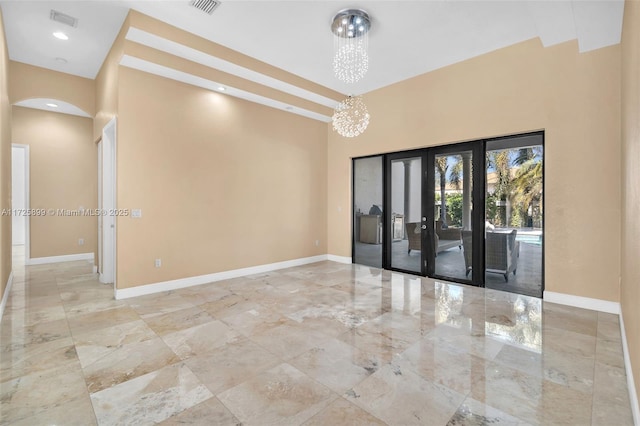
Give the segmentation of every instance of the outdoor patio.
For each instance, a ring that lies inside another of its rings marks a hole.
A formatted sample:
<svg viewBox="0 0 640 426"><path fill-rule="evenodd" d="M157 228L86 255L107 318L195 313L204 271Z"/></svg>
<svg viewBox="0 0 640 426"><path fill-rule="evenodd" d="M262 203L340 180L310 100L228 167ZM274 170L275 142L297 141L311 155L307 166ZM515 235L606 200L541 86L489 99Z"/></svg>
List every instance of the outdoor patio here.
<svg viewBox="0 0 640 426"><path fill-rule="evenodd" d="M501 274L487 273L485 279L486 287L535 297L542 297L542 247L536 239L524 233L519 239L520 249L516 275L510 274L508 283ZM457 247L440 252L436 258L436 274L462 280L467 279L465 275L465 267L463 251ZM416 251L407 254L408 240L399 240L392 243L392 267L415 272L420 271L420 252ZM381 267L381 261L382 245L356 243L354 262L360 264L377 267Z"/></svg>

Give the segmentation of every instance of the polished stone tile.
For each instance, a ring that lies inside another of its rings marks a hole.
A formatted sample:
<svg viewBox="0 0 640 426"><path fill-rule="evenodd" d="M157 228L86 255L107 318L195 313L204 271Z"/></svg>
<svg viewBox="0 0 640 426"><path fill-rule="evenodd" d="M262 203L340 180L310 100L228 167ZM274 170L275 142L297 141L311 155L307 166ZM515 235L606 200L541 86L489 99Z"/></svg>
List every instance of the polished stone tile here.
<svg viewBox="0 0 640 426"><path fill-rule="evenodd" d="M29 304L24 308L11 308L9 313L13 318L14 322L18 321L18 317L20 319L20 323L29 326L45 322L50 322L63 319L66 319L66 313L63 307L58 303L45 306L34 306Z"/></svg>
<svg viewBox="0 0 640 426"><path fill-rule="evenodd" d="M408 369L403 369L397 365L391 364L383 367L371 376L353 388L347 391L343 396L349 401L359 406L387 423L401 425L446 424L466 397L464 395L447 388L424 379L417 374Z"/></svg>
<svg viewBox="0 0 640 426"><path fill-rule="evenodd" d="M433 341L433 344L442 349L457 354L468 354L489 360L494 359L495 357L505 345L502 340L493 336L489 337L485 333L484 325L480 330L475 329L475 324L469 324L465 327L452 327L447 324L441 324L435 328L432 332L425 336L425 340Z"/></svg>
<svg viewBox="0 0 640 426"><path fill-rule="evenodd" d="M390 361L393 357L398 355L421 338L422 334L420 321L414 317L400 314L388 313L344 333L337 337L340 340L375 356L384 362Z"/></svg>
<svg viewBox="0 0 640 426"><path fill-rule="evenodd" d="M564 424L575 425L590 424L591 420L592 395L549 381L537 375L531 375L495 362L488 362L480 379L475 382L469 396L472 398L532 424Z"/></svg>
<svg viewBox="0 0 640 426"><path fill-rule="evenodd" d="M120 349L124 346L129 344L142 342L157 338L156 334L151 330L143 320L139 320L100 329L95 331L74 336L75 347L82 367L86 367Z"/></svg>
<svg viewBox="0 0 640 426"><path fill-rule="evenodd" d="M182 299L195 306L197 306L209 302L215 301L232 294L232 292L219 283L215 282L216 283L206 284L177 290L176 293L180 295Z"/></svg>
<svg viewBox="0 0 640 426"><path fill-rule="evenodd" d="M555 304L555 303L544 302L544 313L545 315L544 328L561 328L565 330L592 336L597 336L598 320L598 312L590 310Z"/></svg>
<svg viewBox="0 0 640 426"><path fill-rule="evenodd" d="M214 301L205 303L198 307L215 318L220 319L230 316L236 315L245 312L254 308L255 302L244 296L236 294L231 294Z"/></svg>
<svg viewBox="0 0 640 426"><path fill-rule="evenodd" d="M353 426L382 426L387 424L355 405L342 398L338 398L323 410L304 423L304 426L348 425Z"/></svg>
<svg viewBox="0 0 640 426"><path fill-rule="evenodd" d="M204 426L213 425L228 425L241 426L242 424L217 398L212 397L167 419L159 424L163 426L194 425L200 425Z"/></svg>
<svg viewBox="0 0 640 426"><path fill-rule="evenodd" d="M106 294L102 291L90 291L84 294L80 297L74 300L66 301L62 301L68 318L72 318L86 314L94 313L100 311L104 311L126 306L126 302L113 299L113 291L111 290Z"/></svg>
<svg viewBox="0 0 640 426"><path fill-rule="evenodd" d="M539 353L528 350L506 345L496 357L495 361L521 371L525 373L542 377L547 380L561 385L587 393L591 393L593 388L593 380L595 359L593 355L589 356L577 356L572 354L550 351Z"/></svg>
<svg viewBox="0 0 640 426"><path fill-rule="evenodd" d="M530 424L507 414L499 410L470 398L467 398L448 422L446 426L483 426L487 425L508 426L529 426Z"/></svg>
<svg viewBox="0 0 640 426"><path fill-rule="evenodd" d="M9 424L26 418L35 416L60 406L88 396L87 388L78 362L40 372L36 372L0 383L0 419Z"/></svg>
<svg viewBox="0 0 640 426"><path fill-rule="evenodd" d="M632 414L629 409L630 406L629 395L626 391L627 385L625 369L597 362L595 368L595 384L593 397L592 420L592 424L597 425L633 425L633 419Z"/></svg>
<svg viewBox="0 0 640 426"><path fill-rule="evenodd" d="M374 356L336 339L331 339L290 360L291 364L314 379L340 394L359 383L381 367L381 360Z"/></svg>
<svg viewBox="0 0 640 426"><path fill-rule="evenodd" d="M99 425L146 424L157 423L167 419L212 397L211 393L193 374L184 364L175 364L160 369L91 395Z"/></svg>
<svg viewBox="0 0 640 426"><path fill-rule="evenodd" d="M69 327L74 336L78 336L86 333L98 331L103 328L110 327L129 322L140 320L140 316L132 309L127 306L121 306L116 308L79 315L68 319Z"/></svg>
<svg viewBox="0 0 640 426"><path fill-rule="evenodd" d="M87 261L52 265L14 266L14 283L0 327L0 424L148 424L159 422L166 424L404 424L632 425L618 316L554 304L520 295L471 287L362 266L324 262L212 283L180 290L118 301L114 300L112 286L99 284Z"/></svg>
<svg viewBox="0 0 640 426"><path fill-rule="evenodd" d="M254 304L253 308L247 311L234 315L225 317L222 321L240 333L246 336L250 336L263 333L287 322L288 320L285 316L271 309L260 304Z"/></svg>
<svg viewBox="0 0 640 426"><path fill-rule="evenodd" d="M106 389L159 369L167 365L173 364L179 361L179 357L170 350L161 339L157 338L125 345L109 353L83 368L88 390L93 393Z"/></svg>
<svg viewBox="0 0 640 426"><path fill-rule="evenodd" d="M293 321L289 320L283 324L268 330L262 333L252 335L250 339L282 359L287 360L291 359L302 353L307 351L326 340L330 339L330 337L316 330L311 330Z"/></svg>
<svg viewBox="0 0 640 426"><path fill-rule="evenodd" d="M27 348L31 345L44 343L69 337L71 335L66 318L56 321L40 323L31 326L13 327L9 321L3 322L0 328L0 351L4 352Z"/></svg>
<svg viewBox="0 0 640 426"><path fill-rule="evenodd" d="M625 363L623 351L622 341L618 339L610 340L602 339L598 338L596 344L596 350L595 355L598 362L609 365L614 367L625 368Z"/></svg>
<svg viewBox="0 0 640 426"><path fill-rule="evenodd" d="M215 320L186 329L162 336L165 343L183 360L195 356L205 354L221 346L238 341L241 337L241 335L220 321Z"/></svg>
<svg viewBox="0 0 640 426"><path fill-rule="evenodd" d="M58 367L77 363L78 359L75 347L71 338L67 337L42 343L30 345L24 348L20 348L13 351L0 352L0 382Z"/></svg>
<svg viewBox="0 0 640 426"><path fill-rule="evenodd" d="M317 383L295 368L285 363L277 366L241 384L218 395L221 402L245 425L288 424L299 424L307 420L327 406L338 396L325 387Z"/></svg>
<svg viewBox="0 0 640 426"><path fill-rule="evenodd" d="M193 307L194 305L191 301L184 298L179 291L172 291L168 292L143 296L133 298L128 301L128 305L132 308L143 318L153 317L187 308Z"/></svg>
<svg viewBox="0 0 640 426"><path fill-rule="evenodd" d="M256 344L243 338L235 342L214 349L201 356L197 356L187 359L185 363L211 392L216 395L249 379L268 369L273 367L281 362L277 357Z"/></svg>
<svg viewBox="0 0 640 426"><path fill-rule="evenodd" d="M213 318L208 314L195 306L156 316L146 317L145 321L149 326L157 335L162 336L196 326L202 324L213 321Z"/></svg>
<svg viewBox="0 0 640 426"><path fill-rule="evenodd" d="M456 350L448 345L440 346L436 340L423 339L413 345L403 352L393 361L394 365L399 365L403 371L408 368L431 382L439 384L463 394L469 393L473 384L483 374L487 360L462 350Z"/></svg>
<svg viewBox="0 0 640 426"><path fill-rule="evenodd" d="M90 426L97 425L97 422L89 394L85 396L80 397L69 402L64 402L48 408L44 411L40 413L12 423L12 426L56 425L75 426Z"/></svg>

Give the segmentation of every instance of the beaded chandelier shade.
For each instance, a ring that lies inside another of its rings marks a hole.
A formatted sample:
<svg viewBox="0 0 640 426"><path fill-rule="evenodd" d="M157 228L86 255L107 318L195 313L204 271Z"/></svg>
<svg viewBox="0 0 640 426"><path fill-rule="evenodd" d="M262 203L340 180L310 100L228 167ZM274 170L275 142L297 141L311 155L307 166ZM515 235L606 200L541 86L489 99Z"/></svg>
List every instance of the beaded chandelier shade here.
<svg viewBox="0 0 640 426"><path fill-rule="evenodd" d="M359 9L346 9L339 12L334 16L331 27L334 38L335 55L333 61L333 70L337 78L344 83L353 84L361 80L367 72L369 67L368 44L368 35L372 24L368 14L364 11ZM336 107L332 119L333 129L344 137L353 138L365 131L369 124L370 116L361 96L349 96Z"/></svg>

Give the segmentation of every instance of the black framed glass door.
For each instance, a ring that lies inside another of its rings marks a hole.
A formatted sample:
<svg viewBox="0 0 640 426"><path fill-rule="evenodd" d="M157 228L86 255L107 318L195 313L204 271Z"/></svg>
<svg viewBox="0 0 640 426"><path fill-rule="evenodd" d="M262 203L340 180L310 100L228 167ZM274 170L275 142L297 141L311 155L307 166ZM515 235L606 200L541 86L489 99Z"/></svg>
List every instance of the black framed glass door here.
<svg viewBox="0 0 640 426"><path fill-rule="evenodd" d="M426 156L426 150L387 155L386 166L386 191L385 204L388 208L384 215L385 221L385 243L386 263L390 269L405 271L424 275L424 261L426 253L423 247L425 224L426 220L422 220L423 214L423 204L424 160Z"/></svg>
<svg viewBox="0 0 640 426"><path fill-rule="evenodd" d="M468 143L428 149L429 172L426 176L426 187L425 202L427 210L427 227L432 229L430 243L433 248L431 255L431 262L427 261L427 275L459 282L479 285L483 282L479 271L483 269L481 232L482 208L474 208L477 201L482 199L482 175L478 175L484 168L477 162L482 160L482 148L481 144ZM479 185L473 184L480 181Z"/></svg>
<svg viewBox="0 0 640 426"><path fill-rule="evenodd" d="M354 182L353 259L357 263L446 280L540 297L544 291L543 172L544 131L353 159Z"/></svg>

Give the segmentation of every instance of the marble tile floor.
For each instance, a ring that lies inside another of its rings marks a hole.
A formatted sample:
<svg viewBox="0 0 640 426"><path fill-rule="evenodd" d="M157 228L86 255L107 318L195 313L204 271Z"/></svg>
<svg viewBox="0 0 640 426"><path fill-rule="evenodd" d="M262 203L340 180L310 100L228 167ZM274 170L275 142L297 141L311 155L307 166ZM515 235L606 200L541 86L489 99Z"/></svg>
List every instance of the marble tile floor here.
<svg viewBox="0 0 640 426"><path fill-rule="evenodd" d="M505 282L504 278L501 274L493 273L485 273L485 287L536 297L542 297L542 246L524 242L520 242L520 251L518 263L517 274L510 274L509 281ZM455 247L438 253L435 266L435 275L463 281L467 279L463 251ZM408 243L406 239L392 242L392 259L391 263L395 269L399 269L407 271L420 271L420 252L413 249L409 255L407 251ZM355 261L360 264L377 267L382 267L382 244L366 244L357 242L355 248Z"/></svg>
<svg viewBox="0 0 640 426"><path fill-rule="evenodd" d="M0 327L0 425L145 425L149 424L252 425L632 425L632 418L627 389L618 318L613 315L563 306L516 294L452 284L362 266L323 262L159 294L115 301L112 287L99 284L87 262L14 267L14 283Z"/></svg>

